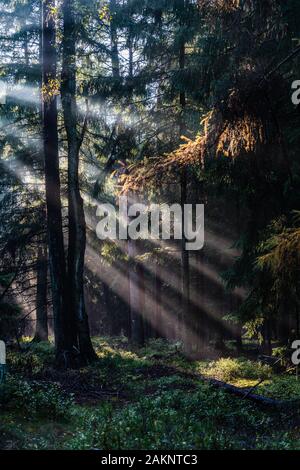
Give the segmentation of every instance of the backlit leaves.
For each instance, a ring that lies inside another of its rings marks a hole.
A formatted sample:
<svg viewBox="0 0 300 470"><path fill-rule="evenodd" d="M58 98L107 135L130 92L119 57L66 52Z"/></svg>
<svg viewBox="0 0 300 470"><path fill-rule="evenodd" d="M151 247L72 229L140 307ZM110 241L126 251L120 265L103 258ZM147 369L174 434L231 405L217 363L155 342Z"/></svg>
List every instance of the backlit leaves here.
<svg viewBox="0 0 300 470"><path fill-rule="evenodd" d="M49 82L43 84L42 89L42 94L44 102L51 102L51 100L60 94L60 83L58 79L51 79L47 81Z"/></svg>

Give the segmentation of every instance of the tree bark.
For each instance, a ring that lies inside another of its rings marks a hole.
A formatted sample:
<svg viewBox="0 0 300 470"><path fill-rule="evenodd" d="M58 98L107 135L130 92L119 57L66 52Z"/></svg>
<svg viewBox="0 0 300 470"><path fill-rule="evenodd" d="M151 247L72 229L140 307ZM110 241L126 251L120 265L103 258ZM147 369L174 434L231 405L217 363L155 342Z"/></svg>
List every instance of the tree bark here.
<svg viewBox="0 0 300 470"><path fill-rule="evenodd" d="M186 249L186 239L183 233L181 244L181 267L182 289L182 300L183 318L183 322L185 316L188 312L190 304L190 287L189 264L189 253ZM183 170L181 177L181 203L183 216L182 219L182 225L184 229L184 207L187 202L187 179L186 170Z"/></svg>
<svg viewBox="0 0 300 470"><path fill-rule="evenodd" d="M159 271L158 259L156 259L155 262L155 287L154 285L155 291L155 338L160 338L164 336L164 329L163 320L164 320L161 312L162 302L162 282L160 278L159 279L158 269Z"/></svg>
<svg viewBox="0 0 300 470"><path fill-rule="evenodd" d="M110 0L110 13L111 17L110 26L110 34L111 48L111 52L112 72L113 78L118 79L120 76L120 66L118 46L118 41L117 30L115 22L116 4L116 0Z"/></svg>
<svg viewBox="0 0 300 470"><path fill-rule="evenodd" d="M54 322L54 329L56 353L56 359L70 347L68 343L66 334L68 326L66 320L67 305L66 304L66 269L64 251L62 220L60 187L59 164L58 134L57 125L57 103L56 96L48 96L47 91L48 87L56 81L57 62L55 20L53 16L53 12L52 8L54 4L52 0L45 0L42 2L43 32L43 50L42 54L43 60L43 143L45 170L46 198L47 218L48 247Z"/></svg>
<svg viewBox="0 0 300 470"><path fill-rule="evenodd" d="M48 271L47 258L47 249L46 245L42 242L38 247L37 270L37 282L36 305L36 328L35 335L33 341L35 342L48 341L48 327L47 304L47 275Z"/></svg>
<svg viewBox="0 0 300 470"><path fill-rule="evenodd" d="M80 146L77 134L76 77L76 27L73 0L64 0L63 5L63 59L61 93L65 127L68 145L68 214L69 218L68 251L68 277L69 299L72 323L75 327L72 333L73 348L77 349L79 362L86 365L97 358L93 349L90 334L88 319L85 307L83 273L84 275L84 262L86 243L86 227L83 203L79 186L79 154Z"/></svg>
<svg viewBox="0 0 300 470"><path fill-rule="evenodd" d="M189 311L190 305L190 290L189 267L189 253L186 249L186 239L184 235L184 230L183 231L181 246L181 262L182 294L182 321L185 326L185 318ZM187 170L184 168L181 173L181 203L183 216L182 217L182 227L184 228L184 205L187 204ZM179 99L180 101L181 112L179 129L180 133L180 139L186 130L184 113L186 106L186 96L184 91L181 91ZM182 72L185 67L185 41L183 36L180 43L179 58L179 67ZM189 339L186 334L186 328L184 327L182 332L184 337L182 338L186 348L188 348ZM185 0L182 0L182 8L184 11L185 4Z"/></svg>
<svg viewBox="0 0 300 470"><path fill-rule="evenodd" d="M131 264L129 271L129 281L130 303L131 329L131 339L133 343L139 345L143 345L144 341L143 321L142 316L141 305L141 301L140 282L138 268L136 261L135 263L136 249L136 240L128 240L128 253Z"/></svg>

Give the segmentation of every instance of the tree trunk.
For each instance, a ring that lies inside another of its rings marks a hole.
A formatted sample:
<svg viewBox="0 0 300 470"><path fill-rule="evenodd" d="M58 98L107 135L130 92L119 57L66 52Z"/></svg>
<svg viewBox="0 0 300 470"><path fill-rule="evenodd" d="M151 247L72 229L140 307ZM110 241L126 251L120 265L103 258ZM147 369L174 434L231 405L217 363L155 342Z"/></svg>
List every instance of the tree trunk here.
<svg viewBox="0 0 300 470"><path fill-rule="evenodd" d="M146 292L145 291L146 287L145 278L145 268L143 262L139 262L137 266L137 273L139 282L138 286L139 290L139 308L141 327L141 342L143 345L149 337L151 333L151 325L150 321L146 318L145 313Z"/></svg>
<svg viewBox="0 0 300 470"><path fill-rule="evenodd" d="M128 240L128 252L129 258L131 263L129 273L129 281L130 303L131 329L131 338L132 342L138 345L142 345L144 343L143 324L140 307L141 306L140 291L139 286L140 288L139 276L136 261L135 263L136 249L136 240Z"/></svg>
<svg viewBox="0 0 300 470"><path fill-rule="evenodd" d="M182 319L183 325L185 324L187 315L188 315L190 307L190 287L189 264L189 253L186 249L186 239L183 233L181 244L181 276L182 284L181 288L182 292ZM187 202L187 179L186 170L183 170L181 177L181 203L183 216L182 217L182 225L184 228L184 207ZM188 339L185 334L186 330L185 327L183 332L184 336L183 340L186 342Z"/></svg>
<svg viewBox="0 0 300 470"><path fill-rule="evenodd" d="M160 278L158 273L159 267L158 260L155 260L155 336L156 338L160 338L164 336L164 322L163 324L164 319L162 315L162 282Z"/></svg>
<svg viewBox="0 0 300 470"><path fill-rule="evenodd" d="M111 52L112 72L113 78L118 79L120 76L120 66L118 46L118 39L117 30L115 22L116 4L116 0L110 0L110 13L111 17L110 26L110 34L111 48Z"/></svg>
<svg viewBox="0 0 300 470"><path fill-rule="evenodd" d="M189 253L186 249L186 240L183 232L181 247L181 262L182 294L182 318L183 326L185 325L185 319L189 312L190 302L190 290L189 267ZM184 168L181 173L181 203L183 216L182 219L182 226L184 230L184 205L187 204L187 170ZM184 116L186 105L186 96L184 91L182 91L179 98L181 110L179 131L180 129L180 137L184 134L186 129ZM185 40L183 36L180 41L179 58L179 65L180 71L183 71L185 67ZM185 347L189 349L188 345L189 339L186 334L186 328L183 327L183 340ZM185 0L181 0L181 4L182 11L184 11L185 5Z"/></svg>
<svg viewBox="0 0 300 470"><path fill-rule="evenodd" d="M47 305L47 274L48 270L47 259L47 248L45 244L41 243L38 248L37 271L37 282L36 305L36 328L35 335L33 341L35 342L48 341L48 328Z"/></svg>
<svg viewBox="0 0 300 470"><path fill-rule="evenodd" d="M64 252L62 221L60 187L58 142L57 119L57 103L56 96L50 96L47 92L49 86L56 82L56 66L57 60L56 45L55 20L53 16L53 1L49 0L42 1L43 15L43 117L43 144L45 168L46 198L48 242L48 252L50 269L52 298L54 322L54 329L56 353L56 358L70 348L67 337L68 325L66 321L67 314L66 293L66 270Z"/></svg>
<svg viewBox="0 0 300 470"><path fill-rule="evenodd" d="M63 0L63 57L61 93L65 127L68 145L68 205L69 227L68 250L68 277L69 299L72 323L75 327L72 335L73 347L77 349L79 362L86 365L97 358L93 349L91 341L87 314L85 309L84 288L83 276L84 272L84 262L86 243L86 228L83 201L80 193L79 182L79 153L80 147L76 129L77 121L76 90L76 27L73 0Z"/></svg>

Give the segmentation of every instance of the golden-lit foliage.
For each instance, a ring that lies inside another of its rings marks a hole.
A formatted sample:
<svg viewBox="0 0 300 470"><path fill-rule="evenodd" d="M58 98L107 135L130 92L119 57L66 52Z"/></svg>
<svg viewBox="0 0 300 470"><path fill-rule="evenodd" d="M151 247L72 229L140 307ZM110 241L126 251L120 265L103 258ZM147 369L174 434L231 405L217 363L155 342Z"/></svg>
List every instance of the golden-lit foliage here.
<svg viewBox="0 0 300 470"><path fill-rule="evenodd" d="M224 91L218 102L203 118L201 124L201 132L194 141L188 140L175 151L157 158L147 158L127 168L127 174L123 174L120 179L120 184L123 192L134 191L139 191L149 186L158 188L164 182L169 183L174 180L174 175L178 175L180 168L193 165L199 165L204 167L206 160L223 156L233 159L241 157L246 157L267 155L271 158L281 158L281 148L279 140L278 126L272 112L270 104L270 88L265 76L266 71L257 60L253 59L247 55L239 57L233 87ZM254 28L253 41L262 41L283 38L285 30L285 24L281 22L281 12L277 4L272 0L261 2L257 0L198 0L199 9L203 9L206 24L217 29L225 28L228 32L227 39L236 44L242 31L250 40L249 27ZM272 73L273 87L284 93L281 74ZM279 20L274 26L274 17ZM229 26L240 24L239 28ZM256 15L251 15L254 10Z"/></svg>
<svg viewBox="0 0 300 470"><path fill-rule="evenodd" d="M54 5L50 7L50 14L52 18L56 19L58 15L58 7Z"/></svg>
<svg viewBox="0 0 300 470"><path fill-rule="evenodd" d="M100 8L99 13L99 19L104 22L109 21L107 22L111 21L112 17L109 6L108 4L105 4Z"/></svg>
<svg viewBox="0 0 300 470"><path fill-rule="evenodd" d="M290 303L299 304L298 292L299 286L300 247L300 212L295 210L295 220L296 226L292 228L284 227L284 221L276 221L271 225L271 229L280 230L276 234L270 237L266 242L262 244L262 250L264 254L258 257L256 264L257 268L263 273L267 273L271 275L271 284L268 293L265 293L265 298L271 305L275 301L279 306L282 301L286 302L287 298Z"/></svg>
<svg viewBox="0 0 300 470"><path fill-rule="evenodd" d="M204 140L203 136L199 136L195 141L182 137L186 142L173 152L156 158L146 158L141 162L132 165L128 167L128 174L124 174L119 177L119 181L122 193L132 192L138 192L146 188L150 188L154 186L158 187L160 184L165 183L172 182L178 171L188 165L201 164L203 161L203 144Z"/></svg>
<svg viewBox="0 0 300 470"><path fill-rule="evenodd" d="M235 158L244 153L254 153L258 148L259 144L264 144L266 139L265 138L264 128L262 122L258 119L255 120L246 115L245 117L240 119L233 123L228 123L218 139L217 154L221 154L228 157Z"/></svg>
<svg viewBox="0 0 300 470"><path fill-rule="evenodd" d="M58 17L59 13L59 9L57 5L56 6L55 1L53 1L51 5L48 8L48 12L46 20L46 23L50 22L51 20L56 21Z"/></svg>
<svg viewBox="0 0 300 470"><path fill-rule="evenodd" d="M238 117L232 121L224 120L221 112L215 109L205 116L201 123L203 131L194 141L186 138L182 137L186 142L173 152L156 158L146 158L141 162L132 165L127 168L127 174L122 174L119 179L121 188L121 192L126 193L130 191L137 192L154 186L159 187L160 184L173 182L175 176L179 174L179 170L187 166L198 165L204 167L205 159L217 157L221 155L234 159L242 155L258 152L262 145L266 144L266 139L264 127L262 120L258 118L252 117L246 114L242 117Z"/></svg>
<svg viewBox="0 0 300 470"><path fill-rule="evenodd" d="M297 282L296 279L297 272L299 277L300 255L300 227L296 228L286 228L279 234L271 238L269 242L270 249L268 253L258 258L257 262L258 268L268 268L276 278L276 282L292 283L296 287Z"/></svg>
<svg viewBox="0 0 300 470"><path fill-rule="evenodd" d="M240 54L235 64L236 69L233 74L234 78L232 88L228 89L225 83L216 105L202 118L200 133L194 140L187 140L178 149L168 154L153 158L149 155L142 161L136 162L121 170L119 179L120 191L126 193L131 191L136 192L152 188L159 189L162 184L168 184L174 182L174 178L178 178L183 167L197 165L204 168L206 160L223 156L233 159L244 157L271 155L280 158L279 152L274 152L278 147L278 132L270 111L268 82L264 80L265 72L265 64L261 64L251 52ZM198 6L209 35L214 34L226 48L222 52L226 57L227 51L235 50L235 46L231 48L231 44L235 45L239 43L242 37L251 43L259 45L265 41L282 39L286 33L286 25L282 18L282 10L275 0L266 0L262 2L258 0L198 0ZM282 91L281 77L274 75L273 80L278 80L277 89ZM224 38L218 35L220 31L225 33ZM102 14L106 15L108 11L104 9Z"/></svg>
<svg viewBox="0 0 300 470"><path fill-rule="evenodd" d="M43 84L42 88L42 92L43 100L46 102L50 102L52 99L60 94L60 83L58 79L49 79L47 83Z"/></svg>

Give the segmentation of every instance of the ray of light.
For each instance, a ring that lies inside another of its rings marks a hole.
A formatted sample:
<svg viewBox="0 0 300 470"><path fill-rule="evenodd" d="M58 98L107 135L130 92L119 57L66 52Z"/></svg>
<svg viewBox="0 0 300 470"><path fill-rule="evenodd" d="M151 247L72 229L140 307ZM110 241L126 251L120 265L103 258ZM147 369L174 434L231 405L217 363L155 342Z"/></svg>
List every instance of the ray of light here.
<svg viewBox="0 0 300 470"><path fill-rule="evenodd" d="M147 290L141 290L139 286L135 286L139 293L141 295L145 298L144 311L144 318L150 323L152 327L163 335L168 337L169 330L170 326L174 325L174 321L177 321L177 325L176 330L188 337L191 342L197 344L199 338L195 332L178 317L175 319L173 315L165 307L162 302L159 306L161 318L157 319L153 313L157 308L157 305L152 294L151 296ZM87 247L87 265L93 274L99 277L100 280L105 283L119 296L126 302L128 303L128 291L126 288L128 282L125 275L113 266L105 267L101 256L90 247ZM121 282L116 282L116 279L120 279ZM136 313L140 315L142 313L137 311Z"/></svg>
<svg viewBox="0 0 300 470"><path fill-rule="evenodd" d="M107 104L103 101L97 103L93 103L89 100L83 99L79 99L77 103L77 108L80 115L84 117L88 114L88 117L94 120L103 120L109 126L121 126L125 128L131 128L146 119L128 107L127 109L121 109L115 106Z"/></svg>
<svg viewBox="0 0 300 470"><path fill-rule="evenodd" d="M22 144L26 150L34 151L34 154L38 157L42 148L42 139L41 135L37 132L34 134L29 133L26 128L23 128L19 125L0 119L0 133L7 137L11 137L18 140L18 143Z"/></svg>
<svg viewBox="0 0 300 470"><path fill-rule="evenodd" d="M38 192L40 194L44 194L44 183L42 179L37 176L37 174L33 173L31 168L21 163L15 158L7 160L1 158L1 163L7 168L8 172L13 173L22 184L27 187L27 189L34 192Z"/></svg>
<svg viewBox="0 0 300 470"><path fill-rule="evenodd" d="M175 296L179 297L179 304L168 296L164 298L163 303L167 310L173 312L177 311L180 306L181 286L181 280L174 274L174 270L169 271L164 269L162 272L161 266L158 267L150 262L144 262L138 261L142 264L145 271L154 274L160 278L160 280L168 286L169 291L172 291ZM222 320L220 316L220 312L215 313L215 305L213 309L209 304L207 297L210 296L199 296L199 290L191 288L190 295L190 307L198 310L204 318L211 323L215 323L216 328L223 324ZM118 271L126 278L126 267L119 262L115 262L113 266L117 266ZM228 330L229 333L234 334L234 326L230 324L222 327ZM89 253L93 253L97 258L99 256L94 249L89 246ZM148 289L148 297L150 291L150 298L154 297L150 287ZM123 249L126 250L125 243Z"/></svg>
<svg viewBox="0 0 300 470"><path fill-rule="evenodd" d="M20 102L26 104L30 104L35 106L40 104L40 91L38 87L36 87L20 83L18 84L13 84L7 83L3 81L0 81L0 86L2 101L7 104L10 101L15 101Z"/></svg>
<svg viewBox="0 0 300 470"><path fill-rule="evenodd" d="M224 282L216 269L214 269L206 262L200 262L190 255L190 267L200 275L207 279L217 286L225 290ZM181 259L181 254L179 249L170 248L170 244L168 245L166 241L149 239L149 242L163 250L159 255L162 258L174 258L179 264ZM158 274L162 281L167 282L172 285L173 288L180 290L181 283L181 279L176 275L175 271L171 272L165 269L163 265L160 265L159 273ZM96 230L95 224L96 219L93 221L87 213L86 217L88 226L92 232ZM245 290L240 288L234 290L234 295L242 299L245 297ZM118 247L126 253L126 247L118 240L114 240ZM151 271L155 270L154 269L150 262L147 268ZM229 258L230 255L230 250L227 248L226 253ZM221 252L223 255L224 244L221 248ZM233 254L230 259L233 260ZM97 205L96 200L95 203Z"/></svg>

